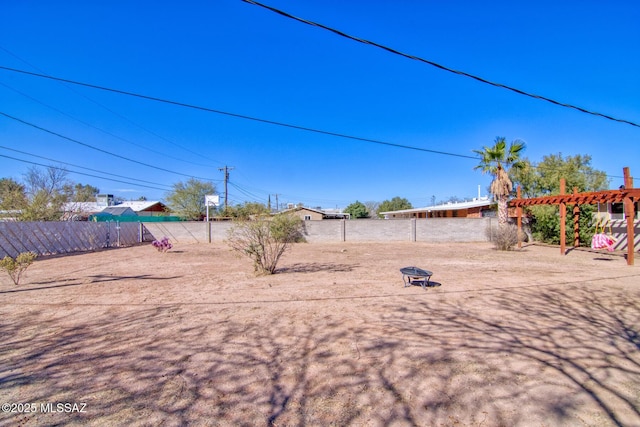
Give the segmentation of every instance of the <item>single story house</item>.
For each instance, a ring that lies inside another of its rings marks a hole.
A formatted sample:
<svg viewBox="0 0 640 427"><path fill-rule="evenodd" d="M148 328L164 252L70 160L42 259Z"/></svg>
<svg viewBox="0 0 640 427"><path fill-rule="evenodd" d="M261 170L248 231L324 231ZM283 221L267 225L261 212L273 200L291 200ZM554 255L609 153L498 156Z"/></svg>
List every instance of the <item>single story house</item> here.
<svg viewBox="0 0 640 427"><path fill-rule="evenodd" d="M168 214L166 205L159 201L125 201L117 203L113 200L112 196L108 198L105 196L98 196L98 201L94 202L73 202L65 203L63 207L64 211L63 220L87 220L90 215L94 215L103 212L111 212L107 209L118 208L126 208L130 210L130 213L118 215L125 216L141 216L145 217L152 216L167 216Z"/></svg>
<svg viewBox="0 0 640 427"><path fill-rule="evenodd" d="M128 207L132 209L138 216L164 216L168 215L168 210L166 205L159 201L124 201L117 204L116 206L124 207Z"/></svg>
<svg viewBox="0 0 640 427"><path fill-rule="evenodd" d="M458 217L473 218L479 218L489 216L494 216L495 214L491 207L494 203L487 197L474 198L470 201L458 202L449 202L441 205L393 211L379 212L386 219L430 218L454 218Z"/></svg>
<svg viewBox="0 0 640 427"><path fill-rule="evenodd" d="M302 206L298 206L277 213L279 214L283 213L292 214L298 216L303 220L307 221L310 220L341 219L349 219L351 214L340 212L336 210L328 210L316 209Z"/></svg>
<svg viewBox="0 0 640 427"><path fill-rule="evenodd" d="M597 205L597 212L594 214L597 218L609 220L623 220L627 218L624 212L624 207L623 203L611 203L601 203ZM636 202L635 209L635 216L634 220L640 219L640 202Z"/></svg>

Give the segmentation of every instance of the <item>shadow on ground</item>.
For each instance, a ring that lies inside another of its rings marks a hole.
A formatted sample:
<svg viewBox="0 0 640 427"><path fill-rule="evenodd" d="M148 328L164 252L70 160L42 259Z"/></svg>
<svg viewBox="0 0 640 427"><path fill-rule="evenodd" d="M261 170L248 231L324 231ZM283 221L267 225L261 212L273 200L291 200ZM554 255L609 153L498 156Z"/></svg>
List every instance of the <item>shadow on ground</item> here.
<svg viewBox="0 0 640 427"><path fill-rule="evenodd" d="M328 272L350 272L359 266L357 265L340 264L330 263L296 263L288 266L276 269L276 273L315 273L323 271Z"/></svg>
<svg viewBox="0 0 640 427"><path fill-rule="evenodd" d="M7 402L87 402L86 413L1 414L0 425L279 425L409 425L422 426L447 425L582 425L579 420L587 419L599 426L640 425L640 302L617 292L585 287L510 290L452 299L404 297L372 302L384 308L368 316L365 301L359 309L343 314L350 301L327 302L327 308L301 317L292 305L214 306L181 304L151 307L85 306L26 307L21 316L3 316L0 325L0 393ZM267 316L238 317L241 310L268 311ZM477 298L487 298L482 304L476 304Z"/></svg>

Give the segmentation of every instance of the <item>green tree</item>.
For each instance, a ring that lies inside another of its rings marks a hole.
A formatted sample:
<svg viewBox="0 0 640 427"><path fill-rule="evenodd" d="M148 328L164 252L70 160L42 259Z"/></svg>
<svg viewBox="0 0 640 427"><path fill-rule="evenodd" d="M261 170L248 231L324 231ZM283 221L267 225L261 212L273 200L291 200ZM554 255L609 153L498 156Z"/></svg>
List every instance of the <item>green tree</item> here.
<svg viewBox="0 0 640 427"><path fill-rule="evenodd" d="M531 214L532 218L531 229L534 239L540 241L551 244L560 244L560 222L559 209L557 205L537 205L531 207ZM594 232L593 219L593 214L596 210L596 207L589 205L581 205L579 219L579 239L582 246L589 245ZM573 242L574 237L572 207L568 206L565 222L565 242Z"/></svg>
<svg viewBox="0 0 640 427"><path fill-rule="evenodd" d="M16 181L11 178L0 178L0 210L19 210L24 208L28 202L25 186Z"/></svg>
<svg viewBox="0 0 640 427"><path fill-rule="evenodd" d="M246 202L232 207L230 206L222 211L221 216L229 217L242 220L246 220L257 217L262 216L269 214L269 210L264 204L257 202Z"/></svg>
<svg viewBox="0 0 640 427"><path fill-rule="evenodd" d="M412 204L405 198L403 198L396 196L390 200L386 200L381 203L378 209L378 212L384 212L411 209L413 208ZM382 214L378 214L379 217L382 217Z"/></svg>
<svg viewBox="0 0 640 427"><path fill-rule="evenodd" d="M2 259L0 261L0 270L6 271L15 285L19 285L22 276L24 272L33 262L37 256L34 252L24 252L19 254L14 258L7 255Z"/></svg>
<svg viewBox="0 0 640 427"><path fill-rule="evenodd" d="M79 183L73 184L69 183L64 186L63 191L67 196L69 202L76 202L80 203L85 202L96 202L96 197L100 191L97 187L92 186L88 184L84 185Z"/></svg>
<svg viewBox="0 0 640 427"><path fill-rule="evenodd" d="M44 190L40 190L29 197L29 202L20 215L20 220L25 221L56 221L61 219L62 215L63 207L62 207L65 201L64 195L58 194L50 195Z"/></svg>
<svg viewBox="0 0 640 427"><path fill-rule="evenodd" d="M508 200L513 188L513 183L510 177L510 172L519 168L523 165L520 159L520 154L525 148L525 142L520 140L515 140L510 143L508 148L505 137L496 137L493 147L485 147L481 150L474 150L474 152L480 156L481 160L479 164L474 169L479 169L483 173L487 173L494 176L490 186L490 191L494 196L498 203L498 221L499 225L506 225L508 220Z"/></svg>
<svg viewBox="0 0 640 427"><path fill-rule="evenodd" d="M345 208L344 211L345 213L349 213L351 217L356 219L361 218L366 218L370 216L367 208L362 202L356 201Z"/></svg>
<svg viewBox="0 0 640 427"><path fill-rule="evenodd" d="M205 196L215 193L215 187L212 183L198 180L193 177L186 182L178 182L173 185L173 189L166 195L168 206L173 213L186 220L201 220L206 213L205 202L204 204Z"/></svg>
<svg viewBox="0 0 640 427"><path fill-rule="evenodd" d="M608 188L609 182L605 172L596 170L591 165L592 156L586 155L564 156L560 153L544 156L542 161L535 166L527 159L523 160L523 167L514 171L513 178L521 185L523 197L537 197L558 194L560 189L560 179L564 178L566 182L566 191L571 192L575 186L579 192L592 191L599 191Z"/></svg>

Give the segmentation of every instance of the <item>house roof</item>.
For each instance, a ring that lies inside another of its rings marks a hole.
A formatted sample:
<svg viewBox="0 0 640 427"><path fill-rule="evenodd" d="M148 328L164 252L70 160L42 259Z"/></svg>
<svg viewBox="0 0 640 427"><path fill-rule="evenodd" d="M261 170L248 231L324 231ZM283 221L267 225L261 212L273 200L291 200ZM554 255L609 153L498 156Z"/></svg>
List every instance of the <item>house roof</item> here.
<svg viewBox="0 0 640 427"><path fill-rule="evenodd" d="M106 206L100 205L96 202L68 202L63 205L63 209L65 212L88 213L99 212Z"/></svg>
<svg viewBox="0 0 640 427"><path fill-rule="evenodd" d="M129 207L133 210L137 212L143 211L148 209L158 204L164 206L163 202L157 201L124 201L115 206L122 206Z"/></svg>
<svg viewBox="0 0 640 427"><path fill-rule="evenodd" d="M110 206L105 206L96 202L70 202L64 204L64 212L87 213L94 213L103 211L108 208L121 207L129 208L136 212L144 211L156 205L160 205L164 207L163 203L159 201L126 201Z"/></svg>
<svg viewBox="0 0 640 427"><path fill-rule="evenodd" d="M487 197L482 197L482 198L469 201L455 203L451 202L444 204L433 206L409 209L393 211L378 212L381 214L399 214L423 212L436 211L458 210L481 207L489 207L493 202Z"/></svg>
<svg viewBox="0 0 640 427"><path fill-rule="evenodd" d="M278 213L283 213L294 212L298 211L303 210L314 212L323 215L325 214L325 212L321 210L316 209L303 206L300 206L281 211Z"/></svg>
<svg viewBox="0 0 640 427"><path fill-rule="evenodd" d="M282 213L295 212L303 210L319 214L323 216L323 218L349 218L350 214L342 212L338 210L334 209L319 209L311 208L303 206L298 206L296 207L279 212L277 213Z"/></svg>
<svg viewBox="0 0 640 427"><path fill-rule="evenodd" d="M114 206L108 206L110 207L106 207L99 213L102 214L110 214L115 216L130 215L137 215L135 211L133 211L130 207Z"/></svg>

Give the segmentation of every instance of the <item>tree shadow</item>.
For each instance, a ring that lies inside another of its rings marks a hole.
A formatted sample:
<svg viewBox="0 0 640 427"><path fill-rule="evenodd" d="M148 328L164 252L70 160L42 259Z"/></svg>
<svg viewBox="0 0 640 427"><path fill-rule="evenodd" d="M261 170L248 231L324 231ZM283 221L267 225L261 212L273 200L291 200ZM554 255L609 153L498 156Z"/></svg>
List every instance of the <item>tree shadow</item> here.
<svg viewBox="0 0 640 427"><path fill-rule="evenodd" d="M0 291L0 294L5 294L25 292L48 290L59 288L71 287L87 285L93 283L97 283L124 280L171 280L180 278L184 276L168 276L164 277L160 276L144 275L129 276L113 275L90 275L91 280L88 282L79 281L76 279L65 280L72 283L60 284L60 280L54 280L31 282L27 285L23 285L18 289L13 289L4 291ZM36 285L45 285L47 284L53 284L50 286L33 286Z"/></svg>
<svg viewBox="0 0 640 427"><path fill-rule="evenodd" d="M62 303L52 307L36 306L9 311L4 305L0 326L0 393L7 402L87 402L87 413L0 414L0 424L55 425L69 424L120 425L133 424L290 425L573 425L583 418L606 427L640 424L640 337L640 301L619 290L569 285L552 288L497 290L489 294L441 295L437 298L409 299L406 295L379 300L333 300L318 308L308 308L302 303L251 303L242 305L172 304L150 307L108 305L87 307Z"/></svg>
<svg viewBox="0 0 640 427"><path fill-rule="evenodd" d="M0 291L0 294L5 294L27 292L43 290L48 290L58 288L70 287L86 285L87 283L77 282L75 283L71 283L59 284L50 286L28 287L29 288L22 287L18 289L13 289L4 291ZM41 282L31 283L31 285L37 284L56 283L52 281L53 282Z"/></svg>
<svg viewBox="0 0 640 427"><path fill-rule="evenodd" d="M279 274L284 273L306 273L329 272L351 272L359 266L356 264L347 264L325 263L317 263L297 263L284 267L278 268L275 272Z"/></svg>
<svg viewBox="0 0 640 427"><path fill-rule="evenodd" d="M86 277L92 278L91 279L90 283L95 283L116 281L127 280L163 280L172 280L180 278L184 276L156 276L147 274L139 275L128 276L120 275L109 275L99 274L97 275L90 275Z"/></svg>

